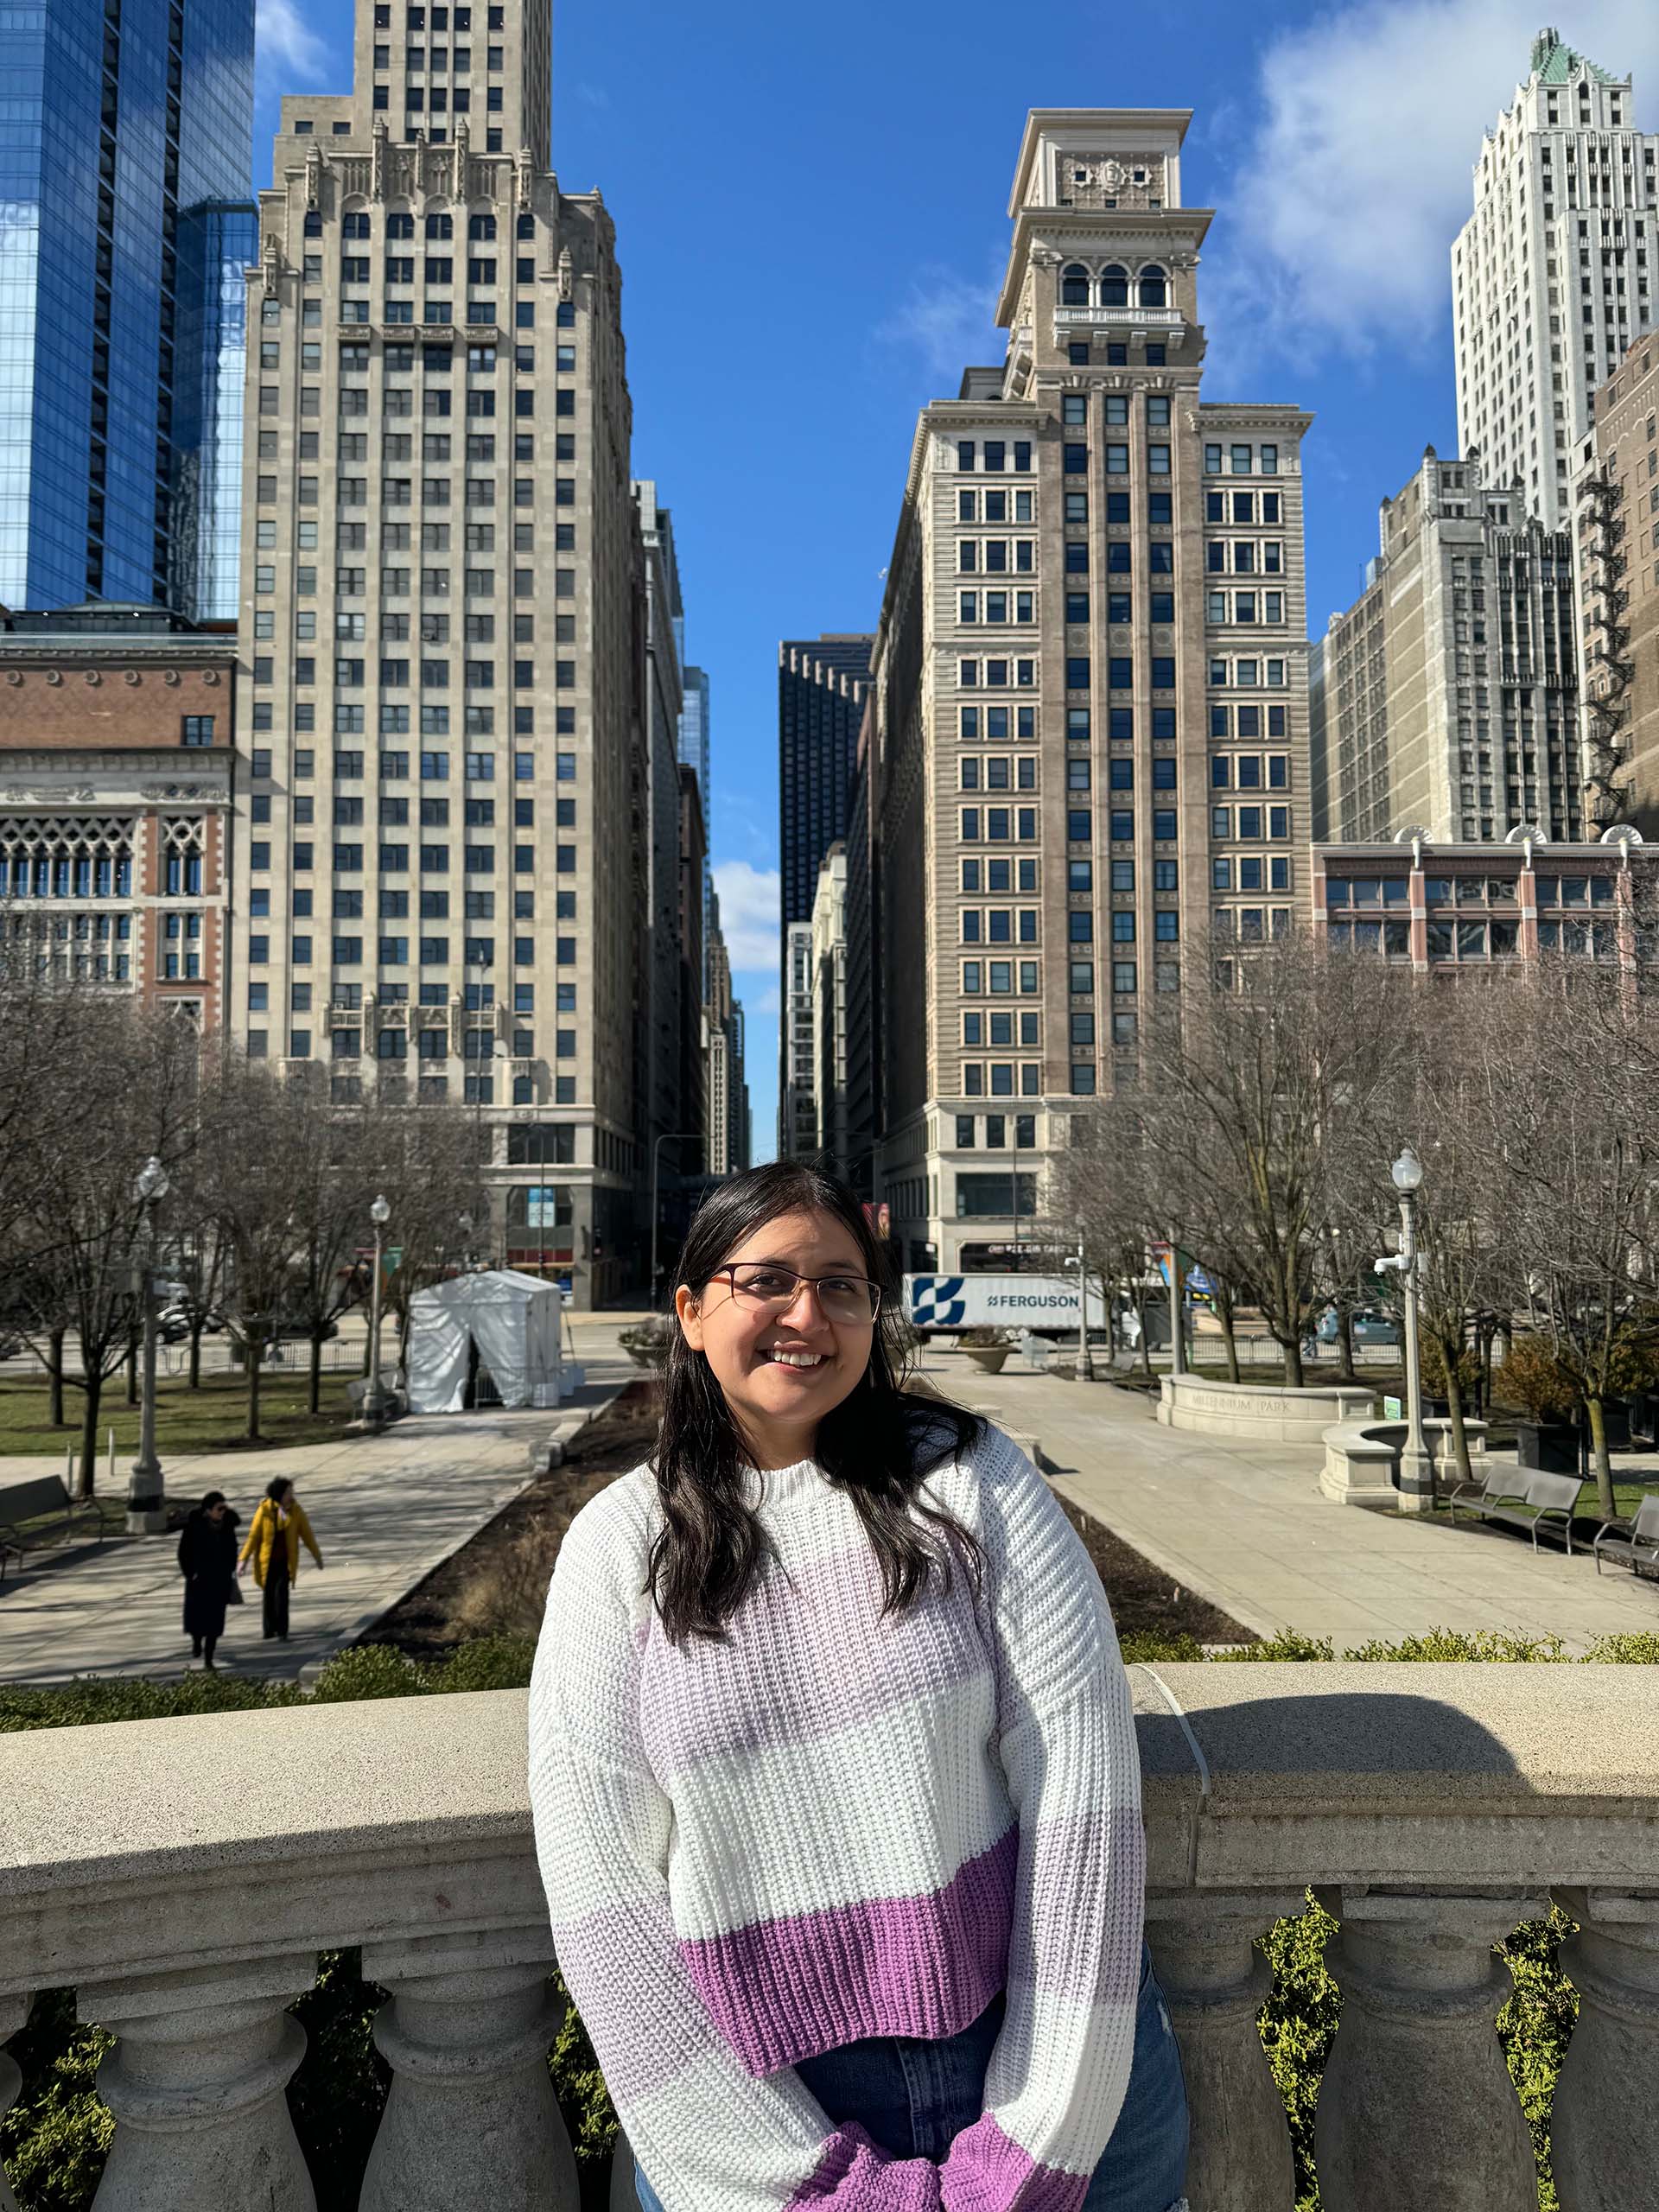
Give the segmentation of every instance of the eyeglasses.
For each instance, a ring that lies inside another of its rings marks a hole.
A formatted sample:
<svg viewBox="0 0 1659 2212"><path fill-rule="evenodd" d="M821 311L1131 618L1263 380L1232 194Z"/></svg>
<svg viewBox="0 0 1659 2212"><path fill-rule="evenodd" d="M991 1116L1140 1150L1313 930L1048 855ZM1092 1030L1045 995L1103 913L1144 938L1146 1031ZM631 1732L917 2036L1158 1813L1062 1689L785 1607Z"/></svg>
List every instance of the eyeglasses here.
<svg viewBox="0 0 1659 2212"><path fill-rule="evenodd" d="M847 1325L866 1325L874 1320L880 1310L881 1293L879 1284L856 1274L831 1274L816 1279L772 1263L753 1262L717 1269L715 1274L730 1280L734 1297L744 1305L766 1311L782 1312L792 1305L803 1283L811 1284L826 1319Z"/></svg>

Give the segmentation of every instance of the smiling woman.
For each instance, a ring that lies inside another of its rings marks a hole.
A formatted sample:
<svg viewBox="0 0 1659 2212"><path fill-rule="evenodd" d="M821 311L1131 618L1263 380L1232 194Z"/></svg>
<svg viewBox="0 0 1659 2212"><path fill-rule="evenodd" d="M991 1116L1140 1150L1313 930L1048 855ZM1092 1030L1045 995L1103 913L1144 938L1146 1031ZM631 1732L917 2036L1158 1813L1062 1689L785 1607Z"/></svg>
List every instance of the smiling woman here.
<svg viewBox="0 0 1659 2212"><path fill-rule="evenodd" d="M1145 1856L1128 1691L1103 1590L1077 1533L1039 1473L1007 1439L963 1409L901 1389L884 1334L880 1257L855 1194L817 1170L788 1161L728 1179L704 1201L685 1243L656 1454L582 1510L560 1549L531 1683L531 1796L558 1956L635 2153L640 2212L940 2212L944 2203L1170 2212L1182 2203L1187 2123L1179 2058L1141 1941Z"/></svg>

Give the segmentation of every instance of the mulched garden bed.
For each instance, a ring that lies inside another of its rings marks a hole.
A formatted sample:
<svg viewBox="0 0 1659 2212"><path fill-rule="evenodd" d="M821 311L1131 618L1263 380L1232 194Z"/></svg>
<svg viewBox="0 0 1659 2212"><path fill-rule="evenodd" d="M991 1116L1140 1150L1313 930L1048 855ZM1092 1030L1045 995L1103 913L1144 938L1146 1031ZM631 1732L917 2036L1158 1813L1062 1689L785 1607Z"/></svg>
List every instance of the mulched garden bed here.
<svg viewBox="0 0 1659 2212"><path fill-rule="evenodd" d="M391 1645L418 1661L443 1659L460 1643L481 1635L535 1635L560 1542L575 1515L591 1497L646 1457L656 1434L660 1387L654 1377L641 1377L577 1433L561 1467L536 1478L524 1492L374 1625L361 1641ZM1174 1582L1096 1521L1065 1502L1065 1510L1084 1541L1109 1597L1120 1637L1192 1637L1204 1643L1254 1642L1253 1633Z"/></svg>

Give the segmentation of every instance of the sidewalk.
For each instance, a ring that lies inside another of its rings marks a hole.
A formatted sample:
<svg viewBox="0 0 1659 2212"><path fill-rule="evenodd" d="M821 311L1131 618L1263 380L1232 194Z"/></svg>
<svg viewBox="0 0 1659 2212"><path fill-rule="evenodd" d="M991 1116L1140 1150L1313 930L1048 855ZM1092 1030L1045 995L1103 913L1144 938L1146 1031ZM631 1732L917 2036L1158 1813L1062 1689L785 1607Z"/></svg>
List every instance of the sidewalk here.
<svg viewBox="0 0 1659 2212"><path fill-rule="evenodd" d="M1525 1539L1471 1524L1402 1518L1332 1503L1319 1491L1317 1455L1302 1446L1235 1445L1158 1426L1148 1398L1105 1383L1070 1382L1010 1368L996 1377L980 1374L963 1358L931 1355L923 1363L938 1387L990 1417L1039 1436L1057 1489L1176 1580L1264 1636L1287 1626L1310 1636L1331 1636L1339 1650L1373 1639L1393 1641L1438 1627L1468 1632L1488 1628L1558 1634L1576 1651L1605 1633L1659 1630L1659 1587L1622 1573L1597 1575L1590 1558L1532 1548Z"/></svg>
<svg viewBox="0 0 1659 2212"><path fill-rule="evenodd" d="M347 1644L486 1523L530 1483L529 1446L550 1433L568 1435L613 1398L633 1373L594 1343L583 1348L588 1382L561 1409L408 1417L378 1437L346 1437L327 1444L253 1453L226 1452L177 1460L167 1468L168 1496L190 1500L219 1487L239 1513L244 1536L265 1484L280 1473L294 1480L327 1565L321 1573L302 1548L287 1644L261 1641L259 1589L250 1576L244 1580L245 1605L231 1607L219 1656L229 1672L287 1679ZM176 1535L109 1541L48 1565L10 1572L0 1591L0 1682L41 1685L80 1675L168 1676L185 1671L189 1647L181 1628L182 1583L176 1567Z"/></svg>

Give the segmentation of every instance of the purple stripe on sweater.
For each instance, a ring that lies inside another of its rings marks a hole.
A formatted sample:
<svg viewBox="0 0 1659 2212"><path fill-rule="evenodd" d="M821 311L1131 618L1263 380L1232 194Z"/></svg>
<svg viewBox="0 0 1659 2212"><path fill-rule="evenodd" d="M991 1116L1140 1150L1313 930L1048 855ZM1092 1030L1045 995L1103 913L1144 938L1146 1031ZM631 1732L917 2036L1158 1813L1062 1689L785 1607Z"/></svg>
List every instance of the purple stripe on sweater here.
<svg viewBox="0 0 1659 2212"><path fill-rule="evenodd" d="M760 2076L850 2041L878 2034L942 2038L970 2024L1004 1985L1019 1832L1011 1827L991 1849L964 1863L949 1884L925 1896L858 1902L682 1943L681 1953L711 2018L750 2073Z"/></svg>
<svg viewBox="0 0 1659 2212"><path fill-rule="evenodd" d="M1091 2177L1039 2164L1006 2133L993 2113L988 2113L954 2139L941 2171L941 2190L945 2212L1081 2212Z"/></svg>
<svg viewBox="0 0 1659 2212"><path fill-rule="evenodd" d="M989 1727L993 1658L977 1624L966 1574L959 1568L948 1597L935 1577L924 1594L904 1616L882 1618L880 1571L873 1553L861 1537L855 1547L791 1567L788 1580L772 1564L733 1618L728 1642L689 1638L677 1647L654 1631L641 1662L639 1702L646 1755L663 1784L708 1758L809 1743L916 1699L982 1680L977 1694Z"/></svg>
<svg viewBox="0 0 1659 2212"><path fill-rule="evenodd" d="M931 2160L920 2157L900 2160L888 2157L860 2125L851 2121L826 2141L817 2167L789 2199L784 2212L800 2212L800 2207L830 2205L837 2212L939 2212L938 2171Z"/></svg>

